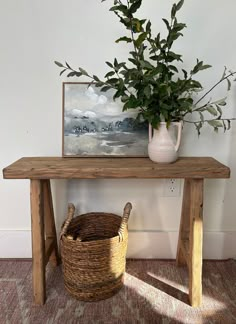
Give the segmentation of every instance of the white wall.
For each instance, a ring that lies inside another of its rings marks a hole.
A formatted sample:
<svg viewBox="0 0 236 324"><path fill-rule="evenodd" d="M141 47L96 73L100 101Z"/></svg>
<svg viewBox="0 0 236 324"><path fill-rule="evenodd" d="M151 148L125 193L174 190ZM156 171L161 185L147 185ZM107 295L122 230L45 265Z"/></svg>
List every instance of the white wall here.
<svg viewBox="0 0 236 324"><path fill-rule="evenodd" d="M78 0L40 0L10 0L6 1L0 0L0 149L0 165L1 169L22 156L61 156L62 123L61 104L61 83L68 79L59 77L59 69L54 65L53 60L62 61L66 60L76 67L80 65L95 74L103 76L107 69L104 62L115 58L126 60L127 49L125 44L115 44L114 40L126 33L115 17L108 9L112 1L108 0L102 4L97 0L90 1ZM122 211L124 203L129 199L134 206L129 228L130 233L129 256L140 257L174 257L175 253L181 205L181 197L162 197L163 181L141 180L84 180L82 181L53 181L53 189L57 227L59 228L64 217L67 201L73 201L82 213L91 210L107 210L118 213ZM234 143L236 136L236 124L230 132L216 135L207 127L198 138L193 126L185 126L180 154L191 156L211 156L230 166L232 171L231 180L206 180L205 185L204 227L205 233L204 255L208 258L220 258L235 257L236 219L235 215L236 203L234 192L236 184ZM223 7L222 2L214 0L206 0L200 5L199 0L187 1L179 15L179 20L187 23L188 27L184 32L185 36L178 43L175 49L184 55L185 68L191 68L197 57L212 65L213 69L202 72L200 80L207 89L220 78L225 64L229 68L236 70L235 54L236 50L235 23L236 0L226 0ZM0 186L0 257L27 257L31 255L30 236L29 182L25 180L2 180L1 174ZM150 0L143 2L142 17L149 17L156 29L163 29L160 17L168 17L173 1ZM234 85L228 101L227 116L235 115L236 91ZM217 98L223 96L223 89L219 88L214 93ZM68 81L78 81L76 78Z"/></svg>

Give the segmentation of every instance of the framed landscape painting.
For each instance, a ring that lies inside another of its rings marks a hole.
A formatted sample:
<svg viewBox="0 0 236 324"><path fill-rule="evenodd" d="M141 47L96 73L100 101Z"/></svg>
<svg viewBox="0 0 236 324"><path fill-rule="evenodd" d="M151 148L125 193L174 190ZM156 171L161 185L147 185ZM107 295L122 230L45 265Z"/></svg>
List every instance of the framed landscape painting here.
<svg viewBox="0 0 236 324"><path fill-rule="evenodd" d="M109 157L124 156L130 157L135 156L147 156L148 132L148 128L146 123L137 122L136 118L137 114L137 110L129 110L125 112L122 111L122 104L120 100L113 101L114 92L110 90L106 92L101 92L100 89L89 83L76 83L64 82L63 88L63 157L84 157L88 156L92 157L107 156Z"/></svg>

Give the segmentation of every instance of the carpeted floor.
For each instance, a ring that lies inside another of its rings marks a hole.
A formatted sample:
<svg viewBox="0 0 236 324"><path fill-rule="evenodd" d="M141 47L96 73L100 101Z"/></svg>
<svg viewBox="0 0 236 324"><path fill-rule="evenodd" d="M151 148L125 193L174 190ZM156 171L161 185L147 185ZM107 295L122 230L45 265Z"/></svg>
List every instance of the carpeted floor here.
<svg viewBox="0 0 236 324"><path fill-rule="evenodd" d="M31 261L0 261L0 324L32 324L52 324L56 323L67 324L111 324L174 323L187 323L191 324L200 323L213 323L236 324L236 261L232 260L222 261L205 261L203 267L203 305L199 308L191 308L188 303L188 277L186 268L177 268L174 261L146 260L128 260L124 287L113 297L103 301L91 303L78 301L70 297L64 289L61 267L53 268L49 265L47 269L47 300L44 306L34 306L32 300Z"/></svg>

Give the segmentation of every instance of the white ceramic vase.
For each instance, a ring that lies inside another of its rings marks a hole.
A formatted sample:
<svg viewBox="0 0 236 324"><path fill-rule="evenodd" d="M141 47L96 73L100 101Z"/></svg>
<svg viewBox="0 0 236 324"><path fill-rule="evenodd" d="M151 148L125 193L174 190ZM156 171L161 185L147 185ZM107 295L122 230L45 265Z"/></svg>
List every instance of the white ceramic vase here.
<svg viewBox="0 0 236 324"><path fill-rule="evenodd" d="M162 163L171 163L177 160L178 156L178 151L180 143L182 130L182 122L172 122L167 129L166 122L161 122L158 129L153 129L151 125L149 125L149 136L148 153L149 157L153 162Z"/></svg>

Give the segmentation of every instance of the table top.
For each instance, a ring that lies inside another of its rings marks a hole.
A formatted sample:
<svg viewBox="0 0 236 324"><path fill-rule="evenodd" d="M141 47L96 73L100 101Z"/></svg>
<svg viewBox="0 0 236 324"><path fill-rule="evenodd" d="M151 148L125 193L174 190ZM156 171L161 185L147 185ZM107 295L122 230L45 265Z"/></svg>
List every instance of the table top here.
<svg viewBox="0 0 236 324"><path fill-rule="evenodd" d="M148 158L129 158L123 157L111 158L105 157L93 158L43 157L23 157L7 167L3 169L3 177L6 179L83 179L106 178L182 178L230 178L230 169L213 158L209 157L180 157L176 162L169 164L154 163Z"/></svg>

